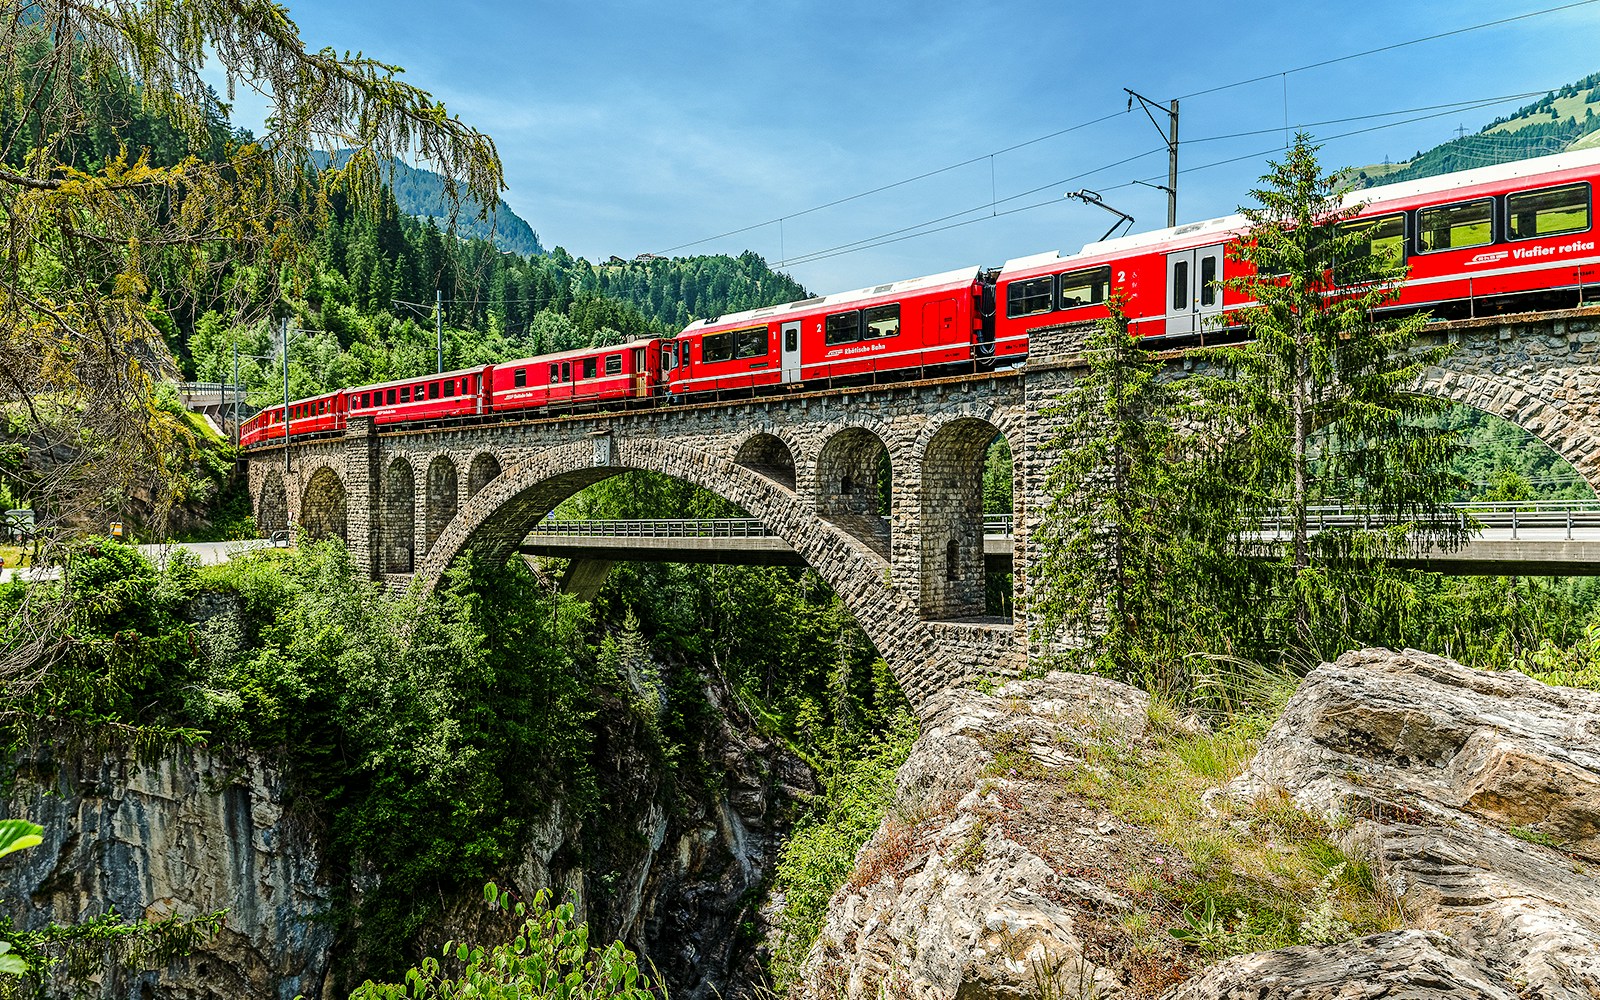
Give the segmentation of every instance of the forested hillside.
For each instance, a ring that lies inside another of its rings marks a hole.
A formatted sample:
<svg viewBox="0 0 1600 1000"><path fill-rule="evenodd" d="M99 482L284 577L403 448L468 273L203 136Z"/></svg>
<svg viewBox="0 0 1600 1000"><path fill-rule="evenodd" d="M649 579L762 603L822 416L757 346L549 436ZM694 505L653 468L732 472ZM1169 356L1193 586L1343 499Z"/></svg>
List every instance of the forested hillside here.
<svg viewBox="0 0 1600 1000"><path fill-rule="evenodd" d="M659 259L615 265L593 264L558 247L545 254L534 231L501 204L493 243L471 204L463 202L453 234L440 219L412 217L440 213L444 188L438 175L396 163L376 210L360 211L335 191L331 218L314 236L311 249L276 273L225 258L171 262L156 288L183 290L153 295L151 319L161 328L187 379L231 380L237 347L242 382L260 392L261 403L281 394L276 325L265 319L237 328L234 316L290 316L300 334L291 345L291 393L308 394L360 382L398 378L435 370L433 303L438 292L444 302L445 365L454 367L680 329L692 319L804 298L808 291L786 275L775 273L756 253ZM90 86L74 80L92 125L62 139L66 161L78 170L96 171L122 151L153 166L172 166L191 156L211 164L255 140L249 132L231 127L220 104L210 106L206 141L198 142L146 107L130 84L113 74ZM0 129L35 138L49 133L32 108L7 102L0 110ZM25 141L9 147L3 162L20 169L35 146ZM287 274L286 299L279 300L278 284ZM525 252L505 249L509 235Z"/></svg>
<svg viewBox="0 0 1600 1000"><path fill-rule="evenodd" d="M287 305L301 336L291 342L290 394L303 396L340 387L406 377L435 370L434 302L436 290L443 295L444 367L450 369L678 330L691 319L805 298L807 290L754 254L663 259L613 266L592 264L558 247L541 256L506 253L482 239L451 240L432 220L418 221L401 213L391 192L376 215L358 213L336 204L333 222L317 237L315 257L303 263L307 275ZM174 344L190 377L219 381L231 379L235 346L241 357L241 378L263 405L281 396L276 326L265 322L237 328L210 310L175 317Z"/></svg>
<svg viewBox="0 0 1600 1000"><path fill-rule="evenodd" d="M437 224L447 227L450 213L444 180L437 172L412 166L400 160L392 159L383 162L380 168L402 214L422 220L433 219ZM503 202L497 203L491 218L480 218L481 207L474 201L464 198L454 219L457 234L463 238L490 240L500 249L530 256L544 253L544 247L529 223L516 214Z"/></svg>
<svg viewBox="0 0 1600 1000"><path fill-rule="evenodd" d="M1485 125L1476 134L1464 135L1424 151L1419 151L1408 161L1398 164L1369 165L1350 172L1357 187L1400 182L1561 152L1575 145L1590 145L1597 141L1595 134L1600 125L1596 109L1600 104L1600 74L1594 74L1549 93L1536 101Z"/></svg>

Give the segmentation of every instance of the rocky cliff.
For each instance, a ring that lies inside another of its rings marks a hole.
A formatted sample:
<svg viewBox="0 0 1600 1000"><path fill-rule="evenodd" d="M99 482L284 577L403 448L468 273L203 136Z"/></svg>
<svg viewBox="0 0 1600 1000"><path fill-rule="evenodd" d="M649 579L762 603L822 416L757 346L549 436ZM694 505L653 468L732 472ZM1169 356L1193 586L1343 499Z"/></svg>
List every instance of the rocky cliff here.
<svg viewBox="0 0 1600 1000"><path fill-rule="evenodd" d="M21 929L78 921L114 910L124 918L195 917L226 908L223 931L194 952L159 969L126 970L110 960L85 971L95 994L117 1000L334 997L332 953L346 928L336 918L316 819L287 806L289 777L259 755L232 757L203 750L178 752L147 763L97 753L59 761L40 754L24 761L0 815L27 817L45 827L45 843L0 865L0 900ZM720 686L705 691L718 722L698 748L724 777L717 787L679 788L652 769L657 760L636 717L618 702L605 709L593 760L606 770L607 807L600 817L577 822L557 797L504 884L529 895L545 885L576 898L596 940L623 938L658 968L676 998L737 997L759 979L757 892L776 860L793 796L810 789L810 774L799 760L756 734L752 721ZM448 939L495 933L476 887L468 887L420 942L430 952ZM58 980L55 995L70 995Z"/></svg>
<svg viewBox="0 0 1600 1000"><path fill-rule="evenodd" d="M861 854L806 965L798 995L808 998L902 996L936 1000L1039 997L1292 998L1600 998L1600 694L1547 687L1518 674L1478 672L1424 653L1365 650L1313 670L1260 743L1216 733L1152 706L1142 693L1107 681L1065 674L949 694L902 769L896 805Z"/></svg>

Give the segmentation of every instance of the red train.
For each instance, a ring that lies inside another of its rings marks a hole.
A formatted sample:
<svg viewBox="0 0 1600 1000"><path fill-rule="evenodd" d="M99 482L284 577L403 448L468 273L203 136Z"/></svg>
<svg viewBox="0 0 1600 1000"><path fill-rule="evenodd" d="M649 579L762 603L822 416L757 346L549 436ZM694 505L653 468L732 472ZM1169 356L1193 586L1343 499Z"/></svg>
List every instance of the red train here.
<svg viewBox="0 0 1600 1000"><path fill-rule="evenodd" d="M1067 257L1055 252L1012 260L996 271L978 266L694 322L677 336L562 353L330 393L287 406L291 435L339 433L350 416L371 416L380 424L487 418L581 405L623 405L633 401L708 398L846 381L862 382L946 375L1023 361L1033 331L1104 317L1109 296L1122 295L1134 334L1181 345L1228 328L1228 312L1244 304L1239 293L1221 284L1242 268L1225 250L1247 225L1238 215L1092 244ZM1600 261L1593 225L1593 190L1600 177L1600 149L1589 149L1370 189L1352 197L1365 207L1348 225L1364 233L1373 249L1400 254L1410 270L1395 309L1431 309L1444 316L1575 305L1600 298ZM284 436L285 407L274 407L245 422L240 439L246 447Z"/></svg>

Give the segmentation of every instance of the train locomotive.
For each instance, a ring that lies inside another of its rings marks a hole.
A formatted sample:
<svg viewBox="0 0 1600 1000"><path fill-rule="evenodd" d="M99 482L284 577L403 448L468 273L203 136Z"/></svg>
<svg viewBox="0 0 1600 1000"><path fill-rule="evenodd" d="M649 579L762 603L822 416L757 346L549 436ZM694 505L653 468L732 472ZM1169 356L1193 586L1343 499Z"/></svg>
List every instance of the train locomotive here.
<svg viewBox="0 0 1600 1000"><path fill-rule="evenodd" d="M280 438L341 433L350 417L370 416L378 425L529 417L579 407L622 407L959 374L1018 364L1027 358L1030 336L1043 329L1103 318L1113 295L1121 298L1133 334L1179 348L1228 331L1230 313L1249 304L1226 281L1244 273L1226 249L1247 227L1237 215L1094 243L1071 255L1052 252L1014 259L995 270L977 266L693 322L677 335L516 360L465 370L336 391L263 411L241 426L241 446L258 446ZM1350 196L1362 209L1348 223L1374 252L1392 253L1407 263L1408 278L1391 308L1458 316L1574 306L1600 298L1600 255L1593 226L1593 187L1600 178L1600 149L1587 149L1368 189Z"/></svg>

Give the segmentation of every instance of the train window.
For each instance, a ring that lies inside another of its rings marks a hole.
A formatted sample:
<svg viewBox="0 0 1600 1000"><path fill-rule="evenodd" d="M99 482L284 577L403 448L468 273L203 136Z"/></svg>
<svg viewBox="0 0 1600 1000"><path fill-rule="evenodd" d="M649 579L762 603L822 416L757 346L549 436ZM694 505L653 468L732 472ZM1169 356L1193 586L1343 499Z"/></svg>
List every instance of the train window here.
<svg viewBox="0 0 1600 1000"><path fill-rule="evenodd" d="M1472 201L1418 210L1418 239L1419 251L1424 253L1449 249L1459 249L1490 244L1493 240L1493 200L1487 198Z"/></svg>
<svg viewBox="0 0 1600 1000"><path fill-rule="evenodd" d="M1174 311L1188 308L1189 302L1188 298L1190 285L1189 270L1189 261L1181 260L1173 263L1172 270L1172 296L1171 307Z"/></svg>
<svg viewBox="0 0 1600 1000"><path fill-rule="evenodd" d="M863 313L864 339L878 339L898 336L900 329L900 303L893 303L865 309Z"/></svg>
<svg viewBox="0 0 1600 1000"><path fill-rule="evenodd" d="M1347 253L1351 259L1379 256L1399 261L1404 259L1405 243L1405 213L1394 213L1374 218L1363 219L1341 224L1339 230L1341 234L1350 233L1358 235L1360 239L1353 244Z"/></svg>
<svg viewBox="0 0 1600 1000"><path fill-rule="evenodd" d="M1200 257L1200 306L1211 306L1216 303L1217 295L1217 266L1219 259L1216 255L1207 254Z"/></svg>
<svg viewBox="0 0 1600 1000"><path fill-rule="evenodd" d="M860 320L858 311L828 315L825 322L825 345L832 345L857 342L860 338Z"/></svg>
<svg viewBox="0 0 1600 1000"><path fill-rule="evenodd" d="M411 386L406 386L401 388L400 393L400 403L407 403L411 401Z"/></svg>
<svg viewBox="0 0 1600 1000"><path fill-rule="evenodd" d="M734 356L735 342L735 335L731 332L707 335L702 338L701 345L701 361L709 363L731 360Z"/></svg>
<svg viewBox="0 0 1600 1000"><path fill-rule="evenodd" d="M1579 183L1560 187L1515 193L1507 196L1507 214L1510 240L1519 240L1582 231L1590 227L1590 192L1588 183Z"/></svg>
<svg viewBox="0 0 1600 1000"><path fill-rule="evenodd" d="M621 373L623 369L623 357L619 354L607 356L605 360L605 374L610 375L616 375Z"/></svg>
<svg viewBox="0 0 1600 1000"><path fill-rule="evenodd" d="M582 362L582 378L588 379L596 377L597 373L597 359L593 358L585 358Z"/></svg>
<svg viewBox="0 0 1600 1000"><path fill-rule="evenodd" d="M549 370L548 384L557 384L560 380L559 369L559 365L555 363L550 363Z"/></svg>
<svg viewBox="0 0 1600 1000"><path fill-rule="evenodd" d="M662 344L661 353L662 367L664 371L672 371L676 366L677 361L676 344Z"/></svg>
<svg viewBox="0 0 1600 1000"><path fill-rule="evenodd" d="M1007 318L1013 318L1034 315L1051 311L1054 285L1054 276L1047 276L1023 281L1014 281L1007 288Z"/></svg>
<svg viewBox="0 0 1600 1000"><path fill-rule="evenodd" d="M392 389L387 390L386 399L386 403L393 406L396 402L396 389L390 388Z"/></svg>
<svg viewBox="0 0 1600 1000"><path fill-rule="evenodd" d="M372 406L372 393L363 393L361 402L363 409Z"/></svg>
<svg viewBox="0 0 1600 1000"><path fill-rule="evenodd" d="M443 380L442 389L443 396L447 398L452 397L456 394L457 383L455 379ZM429 398L434 398L431 394ZM430 392L432 388L430 385Z"/></svg>
<svg viewBox="0 0 1600 1000"><path fill-rule="evenodd" d="M440 383L436 381L428 383L427 388L427 398L432 399L437 399L440 395ZM420 395L420 386L419 388L419 397Z"/></svg>
<svg viewBox="0 0 1600 1000"><path fill-rule="evenodd" d="M572 380L572 369L571 362L562 362L560 372L560 381L564 383L570 383Z"/></svg>
<svg viewBox="0 0 1600 1000"><path fill-rule="evenodd" d="M734 335L736 340L735 357L742 359L747 358L763 357L767 354L768 346L768 332L765 326L735 331Z"/></svg>
<svg viewBox="0 0 1600 1000"><path fill-rule="evenodd" d="M1110 280L1110 267L1102 267L1060 275L1059 309L1070 309L1103 302L1106 297Z"/></svg>

